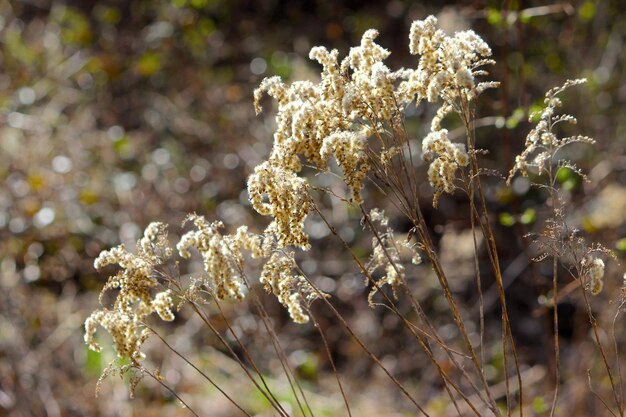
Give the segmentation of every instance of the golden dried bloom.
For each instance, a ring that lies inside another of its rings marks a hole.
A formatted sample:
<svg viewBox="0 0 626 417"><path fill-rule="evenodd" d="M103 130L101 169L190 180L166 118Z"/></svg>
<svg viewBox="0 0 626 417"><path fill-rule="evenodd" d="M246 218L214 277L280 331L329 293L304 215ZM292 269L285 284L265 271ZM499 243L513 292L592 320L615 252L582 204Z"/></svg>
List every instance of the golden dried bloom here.
<svg viewBox="0 0 626 417"><path fill-rule="evenodd" d="M593 295L597 295L602 291L603 287L603 281L601 280L592 280L590 283L590 290L592 294Z"/></svg>
<svg viewBox="0 0 626 417"><path fill-rule="evenodd" d="M320 293L314 289L308 281L302 275L294 275L293 271L295 264L292 253L281 255L275 252L266 263L263 268L260 280L267 292L274 294L282 305L287 308L291 318L297 323L305 323L309 321L309 316L305 314L302 303L311 301L319 297Z"/></svg>
<svg viewBox="0 0 626 417"><path fill-rule="evenodd" d="M435 190L433 204L437 206L438 198L443 192L451 193L455 190L454 182L457 169L469 165L469 157L463 145L450 143L447 130L442 128L442 121L449 113L454 112L461 114L466 106L487 88L497 87L499 83L489 82L476 83L476 77L488 74L481 67L494 64L489 46L477 34L470 30L457 32L450 37L437 28L437 19L432 15L424 20L413 22L409 36L411 54L419 56L418 66L407 82L415 85L406 84L405 89L414 91L417 96L417 104L422 98L434 103L442 98L442 103L431 123L431 131L423 141L422 150L425 159L431 161L428 171L429 182Z"/></svg>
<svg viewBox="0 0 626 417"><path fill-rule="evenodd" d="M363 182L370 169L370 165L366 153L366 135L359 132L344 131L332 134L324 139L320 154L324 160L328 159L330 154L334 155L337 160L339 166L344 174L344 180L352 192L352 201L358 204L362 203L361 191L363 187Z"/></svg>
<svg viewBox="0 0 626 417"><path fill-rule="evenodd" d="M101 297L109 289L119 289L112 309L103 308L95 311L85 320L85 342L90 349L98 351L100 348L94 338L98 324L104 327L113 338L116 351L119 357L136 360L143 358L140 348L149 334L143 323L149 315L156 312L162 319L170 321L174 319L171 309L173 302L169 291L158 293L154 299L149 291L157 285L155 269L169 258L172 251L168 243L166 226L156 222L150 224L137 244L137 254L129 253L123 245L101 252L94 263L96 270L115 263L122 268L116 275L110 277L102 290Z"/></svg>
<svg viewBox="0 0 626 417"><path fill-rule="evenodd" d="M540 118L537 124L526 137L525 147L522 153L516 157L514 166L510 172L507 181L509 183L517 172L524 176L528 176L528 168L535 168L539 174L547 172L555 165L564 162L557 160L556 155L564 146L574 143L585 143L594 144L595 140L586 136L578 135L562 138L557 137L553 130L561 121L576 125L577 121L575 117L567 114L555 115L555 110L563 104L557 96L569 87L585 83L587 79L569 80L562 86L550 89L545 96L544 102L546 106L543 110L530 114L529 121ZM574 165L566 161L564 164L578 171Z"/></svg>
<svg viewBox="0 0 626 417"><path fill-rule="evenodd" d="M430 184L435 190L435 194L433 203L436 207L438 198L443 192L452 193L455 188L454 182L458 168L469 165L469 157L466 152L464 145L452 143L448 138L448 132L445 128L437 131L433 131L426 136L422 143L422 153L425 160L432 160L428 170L428 176Z"/></svg>
<svg viewBox="0 0 626 417"><path fill-rule="evenodd" d="M276 77L266 78L255 92L255 108L260 112L259 99L265 91L276 100L278 107L273 147L268 161L257 168L249 183L253 205L263 214L271 214L272 210L257 191L263 186L262 177L271 182L271 177L279 175L293 182L301 168L302 157L322 170L327 168L328 160L332 156L337 160L355 202L362 202L360 192L363 187L363 181L370 169L366 150L368 135L412 100L415 94L406 82L414 73L410 70L391 71L383 62L391 53L374 42L379 33L372 29L364 33L359 46L351 48L348 56L339 63L337 51L318 46L311 49L309 57L322 65L321 80L317 84L307 81L286 85ZM285 231L278 219L274 228ZM394 83L399 80L405 80L395 91ZM363 128L363 121L371 122L370 126ZM306 244L301 235L297 240Z"/></svg>
<svg viewBox="0 0 626 417"><path fill-rule="evenodd" d="M308 192L308 182L291 171L270 162L265 162L255 168L254 173L248 178L248 194L253 207L259 213L263 215L271 215L273 220L265 231L265 236L274 236L279 247L285 247L289 245L297 246L305 250L310 247L308 237L304 231L304 221L311 209L310 198Z"/></svg>
<svg viewBox="0 0 626 417"><path fill-rule="evenodd" d="M598 295L602 291L603 287L603 280L605 269L605 265L603 260L599 258L591 257L585 257L581 263L582 270L589 282L590 290L593 295Z"/></svg>
<svg viewBox="0 0 626 417"><path fill-rule="evenodd" d="M190 231L183 235L177 245L177 249L181 257L188 259L191 255L189 249L194 246L201 254L208 279L205 283L208 287L213 289L217 298L222 299L228 297L239 300L244 298L244 284L241 271L243 267L244 259L243 249L249 250L254 257L265 257L269 255L269 248L264 247L262 237L248 232L247 226L242 226L232 235L224 235L219 231L224 227L222 222L209 223L204 217L193 214L188 216L188 220L194 223L196 230Z"/></svg>
<svg viewBox="0 0 626 417"><path fill-rule="evenodd" d="M162 292L157 293L155 297L153 302L153 306L156 312L162 320L167 321L174 321L174 315L171 310L173 307L173 302L170 289Z"/></svg>
<svg viewBox="0 0 626 417"><path fill-rule="evenodd" d="M451 36L447 35L437 27L437 20L434 16L430 16L424 20L412 22L409 38L409 44L410 54L419 55L419 63L415 74L412 78L416 84L412 90L418 95L418 99L425 98L430 102L435 102L438 98L442 98L444 102L451 104L459 98L459 94L464 94L471 101L486 88L497 85L492 83L483 84L478 89L475 83L476 75L486 75L485 71L478 68L485 65L494 64L493 60L487 58L491 56L491 49L477 34L470 30L458 32Z"/></svg>
<svg viewBox="0 0 626 417"><path fill-rule="evenodd" d="M394 296L396 295L396 289L404 282L405 276L405 268L403 265L403 258L409 258L413 264L420 264L422 260L415 247L407 241L399 241L395 239L393 230L389 225L389 221L384 212L377 209L370 210L369 216L372 223L377 223L381 226L382 230L376 232L376 236L372 237L372 243L373 251L368 263L367 268L368 274L372 275L379 269L384 269L384 275L376 281L368 296L368 301L371 306L375 305L373 299L375 295L383 285L389 285L392 289Z"/></svg>
<svg viewBox="0 0 626 417"><path fill-rule="evenodd" d="M159 222L151 222L145 230L143 235L138 244L138 254L143 257L147 257L153 260L153 263L159 264L172 255L172 251L170 247L167 238L168 234L166 225Z"/></svg>
<svg viewBox="0 0 626 417"><path fill-rule="evenodd" d="M95 351L100 351L100 347L94 340L94 335L96 330L97 324L101 325L112 337L118 357L135 360L141 360L146 356L139 350L149 335L149 331L141 324L147 314L127 314L122 311L116 310L112 310L106 309L96 310L90 315L85 322L85 342L89 348Z"/></svg>
<svg viewBox="0 0 626 417"><path fill-rule="evenodd" d="M281 245L307 246L306 236L298 231L301 217L294 217L291 211L264 200L266 195L275 200L290 203L286 198L276 198L285 190L292 188L294 183L303 182L296 176L301 169L302 157L322 170L326 168L331 154L337 160L352 195L351 201L362 203L361 192L364 180L371 169L367 151L367 139L373 132L381 132L402 109L414 99L418 103L425 98L433 102L442 97L444 102L433 122L433 131L440 131L443 117L457 107L462 94L469 101L495 83L481 83L475 86L475 77L486 74L480 67L494 62L486 58L492 55L488 45L472 31L458 32L449 37L436 27L437 19L431 16L423 21L414 22L409 36L411 53L419 55L418 68L392 71L383 62L391 53L375 42L379 32L372 29L364 32L359 46L351 48L348 56L339 62L337 49L331 51L318 46L311 49L309 57L322 65L321 80L316 84L307 81L285 84L277 77L266 78L255 92L255 108L260 111L259 100L265 91L277 101L276 128L273 148L268 161L257 168L249 181L249 192L252 203L259 213L273 216L275 220L270 229L280 232L278 239ZM441 157L430 171L431 184L437 184L437 193L453 191L452 181L457 166L466 166L470 160L462 148L451 146L447 153L449 158ZM278 185L278 192L271 195L269 183ZM383 166L390 155L384 155ZM276 180L277 175L285 180Z"/></svg>

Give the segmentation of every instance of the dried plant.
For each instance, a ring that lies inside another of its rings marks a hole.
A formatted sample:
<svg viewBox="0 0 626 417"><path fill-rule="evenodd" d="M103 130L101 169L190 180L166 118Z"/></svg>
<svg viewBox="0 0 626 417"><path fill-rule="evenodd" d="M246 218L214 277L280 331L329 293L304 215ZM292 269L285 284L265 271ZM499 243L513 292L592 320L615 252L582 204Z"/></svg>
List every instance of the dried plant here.
<svg viewBox="0 0 626 417"><path fill-rule="evenodd" d="M202 255L204 273L190 277L166 271L165 263L172 255L164 225L155 222L147 228L134 256L122 246L103 252L95 261L96 268L118 263L122 271L111 277L103 290L119 289L112 307L95 311L85 322L85 340L91 349L99 349L93 338L98 323L112 335L118 357L130 361L121 370L133 369L141 375L149 375L168 389L163 378L143 365L142 343L154 331L146 321L153 312L166 321L173 321L172 305L190 308L211 331L279 416L295 415L279 401L263 372L229 322L220 304L225 300L249 299L264 327L291 388L300 415L315 415L284 351L256 288L260 284L283 305L294 323L313 322L320 333L349 416L352 411L312 302L327 310L423 416L433 415L414 391L393 374L334 305L332 294L323 293L297 260L310 254L312 245L305 222L312 217L321 220L340 243L370 288L368 300L371 307L382 306L394 314L429 362L457 415L523 415L529 401L524 395L522 370L512 330L496 241L481 180L484 173L477 160L481 152L475 145L475 102L484 90L499 86L496 82L478 80L487 74L483 67L494 63L489 46L471 29L448 35L438 28L436 17L412 23L409 38L409 51L417 56L415 68L392 70L383 63L391 52L374 42L379 32L370 29L341 62L338 51L315 46L308 56L322 66L320 82L298 81L288 85L278 77L265 78L254 94L255 111L260 112L264 92L277 101L276 128L272 150L267 160L258 165L248 180L247 189L252 208L271 221L258 235L242 225L232 234L222 233L224 225L194 214L188 217L196 229L183 235L176 247L181 258L189 258L193 247ZM598 254L608 254L600 245L588 245L566 222L555 181L557 168L575 165L556 160L561 147L577 142L594 143L588 136L556 137L555 127L561 122L576 123L572 116L554 114L561 102L557 95L582 81L576 79L546 93L546 106L537 127L532 130L508 180L518 172L528 176L530 167L547 176L546 184L553 210L544 232L536 235L536 242L554 261L554 297L558 296L557 263L567 264L567 271L594 294L602 289L605 264ZM432 205L436 206L443 194L463 193L468 199L475 265L475 276L480 306L478 339L472 337L469 328L476 321L468 317L450 286L452 281L440 259L420 204L420 173L416 149L428 164L426 176L433 189ZM486 361L492 354L485 347L485 321L481 278L480 251L477 234L481 234L486 246L487 266L494 278L500 307L500 347L504 374L499 382L487 379ZM371 236L372 248L369 260L364 260L338 231L324 209L323 198L344 204L361 213L361 225ZM420 265L419 274L432 270L458 338L447 340L428 315L415 291L417 269L408 265ZM421 142L405 129L404 108L423 103L436 107L429 131ZM623 397L608 360L585 292L588 312L615 396L615 406L606 406L615 415L624 416ZM406 235L394 231L382 208L369 207L368 194L380 192L391 209L411 226ZM445 126L451 117L462 123L466 143L455 143ZM317 176L341 177L342 188L318 186ZM228 338L213 323L206 308L213 306L225 324ZM237 397L220 390L242 413L249 415ZM558 314L554 308L555 352L558 364ZM258 282L250 279L251 269L262 260ZM217 386L207 373L182 357L211 384ZM557 381L551 414L555 413L558 396ZM156 336L176 354L181 355L164 338ZM494 386L501 382L505 391L498 394ZM333 173L333 158L341 173ZM402 308L408 301L409 313Z"/></svg>
<svg viewBox="0 0 626 417"><path fill-rule="evenodd" d="M578 119L568 114L555 114L556 110L563 105L558 95L570 87L585 83L586 79L567 80L563 86L550 89L546 94L544 102L546 106L541 112L531 114L529 120L539 119L537 125L527 136L524 151L516 159L515 165L509 175L508 183L517 172L526 177L530 176L529 169L534 169L537 180L532 184L547 191L550 214L546 220L545 229L532 237L541 252L534 260L539 262L547 258L553 258L553 275L552 302L555 306L553 318L557 384L550 415L554 415L559 394L560 365L559 322L557 305L558 285L558 265L562 264L572 279L579 281L588 316L593 329L595 340L609 379L618 413L616 414L606 402L601 399L602 404L614 415L624 416L624 404L622 388L619 351L616 343L614 344L619 383L618 388L613 374L586 291L597 296L604 287L605 263L601 256L616 258L610 250L599 244L589 244L580 231L570 225L566 217L566 197L558 187L557 174L559 169L569 169L586 179L585 173L571 161L560 159L560 151L567 145L579 143L595 144L595 140L587 136L577 135L559 138L557 128L563 122L576 125ZM616 311L616 317L620 314L621 306Z"/></svg>

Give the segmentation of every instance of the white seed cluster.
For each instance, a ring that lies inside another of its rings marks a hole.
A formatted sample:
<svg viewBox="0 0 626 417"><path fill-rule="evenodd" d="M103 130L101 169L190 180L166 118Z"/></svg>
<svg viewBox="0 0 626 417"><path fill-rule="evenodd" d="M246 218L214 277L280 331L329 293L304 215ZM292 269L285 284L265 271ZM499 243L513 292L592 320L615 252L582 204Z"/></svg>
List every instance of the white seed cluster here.
<svg viewBox="0 0 626 417"><path fill-rule="evenodd" d="M458 103L461 98L469 102L485 89L497 85L489 82L476 84L475 77L486 74L480 67L493 63L489 46L471 30L464 31L448 36L436 27L437 19L431 16L424 20L413 23L409 37L411 54L419 55L417 68L392 71L383 63L391 53L373 41L379 36L376 30L370 29L364 33L359 46L351 48L349 55L339 62L337 51L318 46L311 49L309 57L322 65L321 81L316 84L309 81L301 81L287 85L277 77L266 78L255 92L255 110L261 112L260 101L265 92L277 101L278 109L276 117L277 129L274 135L274 145L268 162L260 170L271 176L277 171L292 182L301 168L301 157L324 170L331 155L337 160L354 202L361 203L363 182L371 168L367 153L367 139L375 132L380 132L384 126L407 105L413 101L418 104L423 100L434 102L442 98L443 104L433 123L433 132L441 130L440 122ZM446 157L442 154L434 160L429 177L438 194L443 191L451 192L455 165L461 165L457 159L466 160L459 149ZM259 186L256 172L249 186L249 193L256 207L262 207L262 213L291 217L282 206L291 207L280 199L271 200L272 210L261 204L264 188Z"/></svg>
<svg viewBox="0 0 626 417"><path fill-rule="evenodd" d="M570 87L584 83L586 79L567 80L563 86L553 88L546 93L544 101L546 106L542 111L533 113L529 117L530 122L539 116L539 121L526 137L525 147L522 153L516 157L514 166L509 175L509 182L517 172L524 176L529 176L528 168L534 168L539 175L547 172L553 166L559 162L555 160L556 153L568 144L575 143L595 143L595 140L589 137L580 135L558 138L554 131L555 126L562 122L576 124L577 120L574 116L566 114L555 115L556 110L563 105L557 95ZM569 162L565 164L574 168Z"/></svg>
<svg viewBox="0 0 626 417"><path fill-rule="evenodd" d="M582 268L584 273L588 279L590 292L594 295L598 295L602 291L603 287L603 280L605 269L605 264L603 260L599 258L591 257L585 257L581 263Z"/></svg>
<svg viewBox="0 0 626 417"><path fill-rule="evenodd" d="M470 30L457 32L452 36L448 36L441 30L437 28L437 19L433 16L429 16L426 20L413 22L409 35L410 49L411 54L420 56L418 68L412 76L416 78L414 83L418 97L424 97L430 102L435 102L440 97L446 102L451 103L458 99L461 94L465 94L470 101L487 88L494 87L496 83L489 82L476 84L475 77L486 73L480 67L495 62L489 58L492 53L487 43L474 32Z"/></svg>
<svg viewBox="0 0 626 417"><path fill-rule="evenodd" d="M266 235L275 237L279 246L284 247L291 245L307 250L309 246L308 237L304 231L304 221L311 208L309 196L309 184L304 178L298 177L296 173L270 160L263 163L255 168L254 173L248 178L248 192L252 205L257 212L263 215L271 215L273 220L265 231Z"/></svg>
<svg viewBox="0 0 626 417"><path fill-rule="evenodd" d="M247 226L240 226L234 235L224 235L219 231L224 227L222 222L209 223L205 218L194 214L189 216L188 220L194 223L196 230L190 231L183 235L177 245L177 249L181 257L186 258L191 256L189 249L194 246L201 254L204 264L204 269L208 274L206 285L214 291L216 297L221 300L227 297L241 301L245 297L244 284L241 273L244 261L243 249L249 250L254 258L263 258L269 256L271 248L268 241L257 235L248 232Z"/></svg>
<svg viewBox="0 0 626 417"><path fill-rule="evenodd" d="M394 296L396 295L396 289L401 285L405 278L405 268L403 265L403 260L407 252L413 264L420 264L422 260L415 247L408 242L395 239L393 230L388 223L388 219L383 211L374 208L370 213L370 218L372 222L378 223L383 230L377 233L372 239L373 252L367 265L367 270L370 275L374 274L378 269L384 269L384 275L376 282L369 294L368 299L370 306L374 305L373 299L379 288L385 285L391 286Z"/></svg>
<svg viewBox="0 0 626 417"><path fill-rule="evenodd" d="M320 294L316 291L302 275L293 274L293 270L295 266L295 262L291 253L283 255L275 252L266 263L261 274L260 281L268 292L273 293L281 304L286 307L291 318L297 323L305 323L309 321L309 316L305 313L302 303L309 302L319 297Z"/></svg>
<svg viewBox="0 0 626 417"><path fill-rule="evenodd" d="M452 111L461 112L461 102L472 102L483 90L499 85L493 82L483 82L476 84L475 77L487 74L479 68L485 65L492 64L490 48L477 34L470 30L458 32L451 36L446 35L443 31L437 28L437 19L430 15L426 20L413 22L409 37L411 54L419 55L419 63L410 80L414 80L414 92L417 96L417 102L423 97L430 102L437 102L441 97L442 103L431 123L431 131L422 143L423 156L427 161L431 161L428 171L428 179L435 192L433 203L436 207L440 195L444 192L451 193L455 190L454 182L458 168L467 166L470 160L463 145L453 144L448 138L448 131L440 126L442 121Z"/></svg>
<svg viewBox="0 0 626 417"><path fill-rule="evenodd" d="M453 143L448 139L448 131L445 129L440 129L429 133L422 143L422 151L424 159L428 161L432 160L428 170L428 178L431 185L435 190L434 202L435 206L441 193L445 192L452 193L455 188L454 181L456 176L456 172L459 167L466 167L469 163L469 158L464 145Z"/></svg>
<svg viewBox="0 0 626 417"><path fill-rule="evenodd" d="M150 314L157 313L164 321L171 321L175 318L172 312L173 301L169 290L157 293L153 298L150 290L158 284L154 276L155 268L163 263L171 256L172 250L168 246L166 225L154 222L150 224L137 244L137 255L128 252L123 245L101 252L93 264L97 270L113 264L119 265L122 269L115 275L110 277L103 289L101 296L109 289L119 289L112 309L105 308L94 311L85 321L85 342L92 350L99 351L101 347L94 341L97 325L104 327L112 336L117 354L122 358L138 360L143 358L140 348L148 335L148 331L142 324Z"/></svg>
<svg viewBox="0 0 626 417"><path fill-rule="evenodd" d="M352 192L351 200L357 203L362 203L361 192L363 186L363 182L369 170L369 164L366 163L364 157L366 151L367 139L363 133L355 134L351 132L337 132L325 138L319 153L325 161L332 153L336 158L339 166L344 173L346 183Z"/></svg>
<svg viewBox="0 0 626 417"><path fill-rule="evenodd" d="M142 360L146 356L140 351L141 347L147 338L149 334L148 330L141 325L141 316L138 314L127 314L119 310L112 310L104 308L93 312L85 321L85 333L84 340L90 349L99 352L102 346L95 342L95 335L98 325L102 326L113 338L114 346L118 356L122 358L137 360Z"/></svg>
<svg viewBox="0 0 626 417"><path fill-rule="evenodd" d="M256 258L267 259L260 280L288 310L294 321L301 323L308 320L303 304L319 296L304 277L293 273L295 266L293 256L284 250L292 246L305 250L311 247L303 223L313 207L309 196L310 186L306 178L299 175L305 161L321 170L328 169L329 159L334 158L342 172L352 202L361 204L363 185L373 165L368 141L395 126L404 108L412 102L443 100L423 145L424 154L432 160L428 176L437 193L453 192L455 170L467 165L468 157L462 146L451 143L440 122L449 112L458 111L460 101L468 102L494 83L476 83L476 77L485 73L479 67L494 62L486 58L492 54L485 42L470 30L448 36L436 27L437 20L432 16L411 26L410 52L420 57L416 68L391 71L383 62L391 53L375 42L379 32L373 29L365 32L359 45L350 49L348 56L339 62L338 51L319 47L312 48L308 57L322 65L320 82L302 81L286 84L278 77L265 78L254 94L256 112L261 112L260 101L265 92L276 100L278 109L272 149L268 159L256 167L247 184L250 201L257 212L273 218L262 235L252 234L244 225L231 235L221 233L222 222L210 223L202 216L190 215L196 229L185 233L176 247L181 257L188 258L192 247L197 248L203 258L207 279L193 279L190 288L182 296L193 300L203 285L213 289L218 298L242 299L246 294L243 275L244 250ZM95 311L86 321L85 341L94 349L99 348L93 338L98 323L113 335L119 356L139 359L141 345L147 336L142 324L147 315L155 313L165 320L173 320L172 295L168 290L152 296L156 286L155 269L171 256L164 224L153 223L146 230L134 256L121 246L102 252L94 264L98 269L110 264L118 264L122 270L108 281L104 290L120 289L113 308ZM401 247L409 248L415 263L421 260L410 244L396 242L384 219L383 241L374 244L371 271L384 267L385 275L380 283L397 287L405 270L399 263ZM393 158L404 153L399 147L383 145L379 159L385 170L391 166Z"/></svg>

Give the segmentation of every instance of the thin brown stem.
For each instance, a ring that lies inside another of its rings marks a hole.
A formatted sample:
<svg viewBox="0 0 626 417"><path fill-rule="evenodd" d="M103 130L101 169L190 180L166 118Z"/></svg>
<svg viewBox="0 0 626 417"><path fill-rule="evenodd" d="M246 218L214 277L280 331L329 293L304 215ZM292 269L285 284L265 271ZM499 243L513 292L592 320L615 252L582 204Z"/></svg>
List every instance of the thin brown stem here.
<svg viewBox="0 0 626 417"><path fill-rule="evenodd" d="M261 394L262 394L274 409L283 417L289 417L287 413L282 408L275 399L271 392L266 392L264 388L260 386L260 385L252 375L246 366L234 351L230 345L218 331L198 306L196 302L189 302L192 308L205 324L216 336L221 343L226 348Z"/></svg>
<svg viewBox="0 0 626 417"><path fill-rule="evenodd" d="M518 355L510 324L499 260L495 238L490 224L486 200L483 192L479 174L480 170L476 156L475 148L474 131L470 126L472 120L470 108L468 102L461 105L464 110L461 114L466 130L467 138L468 152L470 156L470 169L472 182L475 182L478 199L481 205L482 216L478 215L473 199L471 201L472 210L476 213L477 219L481 225L481 230L486 240L490 260L496 280L501 309L502 321L502 337L505 378L508 386L507 336L510 342L510 346L518 378L519 388L519 407L520 417L523 417L523 388ZM509 390L507 385L507 415L510 415L510 405Z"/></svg>
<svg viewBox="0 0 626 417"><path fill-rule="evenodd" d="M284 409L277 398L274 395L269 387L265 378L264 378L262 373L251 356L248 350L234 330L230 324L229 320L226 317L221 307L219 300L215 297L213 293L211 292L214 302L218 309L223 320L232 336L235 340L241 349L244 355L255 371L268 393L276 403L283 412L288 415L288 414Z"/></svg>
<svg viewBox="0 0 626 417"><path fill-rule="evenodd" d="M331 351L324 333L312 312L308 307L307 309L307 313L311 318L313 322L314 326L317 330L323 342L328 359L334 374L346 408L349 417L353 417L351 411L347 397L333 359Z"/></svg>
<svg viewBox="0 0 626 417"><path fill-rule="evenodd" d="M149 326L144 324L148 329L160 339L163 344L175 354L195 370L215 388L223 395L237 408L248 417L252 417L252 415L245 410L230 396L221 388L204 372L200 369L177 350L168 343L162 336Z"/></svg>
<svg viewBox="0 0 626 417"><path fill-rule="evenodd" d="M394 260L390 255L379 234L372 222L369 216L361 204L361 209L362 215L368 227L376 239L386 257L398 275L402 277L402 286L408 297L414 310L419 318L427 322L427 318L412 292L405 278L398 268ZM411 326L409 329L416 338L435 366L436 366L445 383L446 377L439 364L434 357L428 345L427 340L423 339L422 335L419 336L413 332L413 325L402 315L398 311L398 315L402 320L407 322ZM453 362L462 372L476 391L481 399L486 402L480 393L480 391L468 374L464 372L463 367L459 365L455 358L448 352L449 357ZM437 341L441 344L445 345L432 325L430 325L431 329L436 336ZM391 303L391 300L383 293L386 299ZM466 398L463 393L459 394L464 398ZM377 286L376 288L379 292L381 291ZM455 401L451 395L451 401ZM394 311L397 310L394 306Z"/></svg>
<svg viewBox="0 0 626 417"><path fill-rule="evenodd" d="M595 340L597 345L609 379L616 405L619 411L619 416L624 417L624 410L623 405L619 398L614 379L608 360L607 355L600 338L599 329L595 318L593 314L588 296L584 286L581 286L583 298L588 315L590 323L592 327Z"/></svg>
<svg viewBox="0 0 626 417"><path fill-rule="evenodd" d="M199 416L188 403L183 400L174 390L162 381L162 378L158 377L152 373L147 369L143 367L138 368L147 374L151 377L164 388L168 391L192 414L197 417Z"/></svg>
<svg viewBox="0 0 626 417"><path fill-rule="evenodd" d="M550 417L553 417L556 410L556 407L559 396L560 380L560 357L559 334L558 305L556 299L558 292L558 282L557 278L558 270L558 259L553 256L553 296L554 310L553 314L554 336L555 362L555 390L552 404L550 412Z"/></svg>

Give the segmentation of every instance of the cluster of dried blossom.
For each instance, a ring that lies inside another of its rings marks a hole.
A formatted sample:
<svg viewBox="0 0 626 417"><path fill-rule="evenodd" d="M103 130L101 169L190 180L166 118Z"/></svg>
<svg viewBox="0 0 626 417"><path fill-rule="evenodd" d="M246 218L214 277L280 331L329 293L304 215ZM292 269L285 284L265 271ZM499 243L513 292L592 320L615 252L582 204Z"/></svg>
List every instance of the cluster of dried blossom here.
<svg viewBox="0 0 626 417"><path fill-rule="evenodd" d="M367 265L367 270L370 275L375 273L379 269L384 269L384 274L376 283L370 292L368 298L370 306L374 305L374 296L383 285L389 285L393 292L394 296L397 296L396 289L405 281L405 258L409 258L412 264L417 265L421 263L422 259L414 244L406 240L399 240L395 238L393 229L389 226L389 220L383 211L373 208L370 212L370 219L373 224L378 223L382 230L376 232L374 237L372 237L372 246L373 250ZM370 281L366 279L366 285Z"/></svg>
<svg viewBox="0 0 626 417"><path fill-rule="evenodd" d="M150 333L143 323L150 314L155 313L165 321L174 321L172 295L169 289L156 293L153 297L151 290L159 284L156 275L156 268L164 263L172 254L167 238L166 226L161 223L153 222L146 228L143 238L137 243L137 255L128 252L123 245L101 252L94 263L95 269L101 269L109 265L118 265L121 269L116 275L110 276L102 291L100 298L109 290L114 289L118 290L112 309L104 308L95 311L85 320L85 342L92 350L99 351L100 347L95 340L96 325L101 325L112 336L118 357L139 360L144 356L140 349Z"/></svg>
<svg viewBox="0 0 626 417"><path fill-rule="evenodd" d="M595 295L599 294L603 288L603 280L605 269L605 264L603 260L599 258L589 256L584 258L581 262L581 266L584 272L583 273L588 279L589 284L589 288L592 294Z"/></svg>
<svg viewBox="0 0 626 417"><path fill-rule="evenodd" d="M323 171L328 169L331 157L336 160L353 203L362 204L364 183L372 168L370 140L385 128L410 103L440 102L429 133L422 142L423 158L429 162L428 179L435 191L434 204L442 192L454 192L457 171L470 163L464 144L452 143L441 123L449 113L466 113L468 104L486 89L497 86L494 82L476 82L476 78L487 74L481 67L494 63L489 46L471 30L458 32L450 37L437 27L437 19L431 16L412 24L409 37L410 53L418 56L416 68L392 71L383 62L391 53L374 42L379 32L367 30L359 43L340 63L337 51L315 46L308 57L322 65L320 82L299 81L287 85L278 77L266 78L254 93L256 112L261 112L260 101L265 92L277 101L277 109L273 148L267 160L255 168L247 183L248 194L253 207L259 214L272 217L263 234L252 233L243 225L232 234L222 234L223 224L194 214L188 217L196 228L182 236L176 247L181 258L190 258L190 248L196 248L203 258L205 275L192 280L188 289L175 295L183 301L196 301L201 289L210 291L218 299L231 298L237 300L245 298L249 285L243 268L246 256L266 260L259 280L265 289L275 295L296 323L308 322L305 305L321 295L304 276L294 272L297 267L290 248L309 249L311 245L303 224L313 208L309 181L302 174L303 160ZM101 253L94 263L97 270L115 263L122 269L109 279L103 290L119 289L113 307L96 310L85 322L85 342L94 350L101 349L93 338L98 324L111 334L119 358L142 359L141 346L149 334L144 322L153 312L166 321L174 320L172 289L156 292L159 282L157 269L172 256L165 225L152 222L138 243L136 255L129 253L123 245ZM552 132L553 125L562 121L576 123L572 116L554 116L554 110L561 105L556 96L566 88L583 82L575 79L546 94L546 108L537 127L528 136L526 150L517 159L512 175L518 171L527 176L527 166L536 166L541 171L559 148L571 142L592 142L590 138L580 136L558 139ZM374 210L369 216L384 229L373 240L373 251L368 267L369 274L383 268L384 274L370 294L370 301L381 285L389 285L394 291L405 277L400 251L408 249L414 264L422 260L410 244L395 239L384 213ZM594 291L602 288L601 260L594 259L584 266L590 277ZM394 147L384 147L378 151L384 166L402 151Z"/></svg>
<svg viewBox="0 0 626 417"><path fill-rule="evenodd" d="M582 258L578 266L580 273L579 278L587 281L589 290L593 295L597 295L602 291L604 284L605 262L600 258L592 254L597 251L603 252L610 255L610 251L599 246L589 246L584 238L580 237L573 233L564 218L562 208L558 207L561 198L555 188L556 170L562 167L566 167L572 169L584 178L584 173L580 170L570 161L558 159L558 153L564 146L575 143L583 143L594 144L595 140L587 136L577 135L559 138L555 132L557 125L563 122L576 124L577 120L574 116L567 114L555 114L557 109L562 106L562 102L558 96L568 88L585 83L586 79L567 80L562 86L553 88L546 92L544 102L546 106L543 110L530 114L529 121L538 120L537 124L527 136L523 152L516 157L515 164L509 174L508 183L518 173L525 177L529 177L529 168L534 170L536 175L548 175L552 181L545 184L555 200L551 203L556 205L553 209L554 213L547 231L539 236L547 239L549 243L539 245L552 248L546 255L552 255L559 259L566 259L570 253L580 253Z"/></svg>
<svg viewBox="0 0 626 417"><path fill-rule="evenodd" d="M486 74L480 67L490 63L491 51L485 42L472 31L459 32L450 37L436 27L437 19L431 16L423 21L413 22L409 38L411 53L419 56L417 68L392 71L383 63L391 52L374 42L379 33L375 30L366 30L359 46L351 48L349 55L339 62L337 50L329 51L323 47L312 47L309 57L322 65L321 80L316 84L310 81L300 81L287 85L278 77L265 78L254 94L256 111L261 112L260 99L265 92L278 103L273 148L267 160L255 168L248 181L248 194L253 207L259 214L270 216L272 220L261 235L250 233L244 225L231 235L221 233L222 222L209 223L203 216L190 215L196 229L183 235L177 246L180 257L191 257L190 248L195 247L203 258L206 277L193 279L190 290L177 295L194 301L200 288L207 288L218 298L243 299L247 292L243 266L246 251L254 258L267 259L259 281L286 307L294 321L302 323L308 320L302 304L319 296L303 276L293 273L295 263L288 250L291 246L305 250L311 246L303 223L312 209L309 181L301 175L302 159L325 171L332 156L336 160L355 204L363 203L361 192L371 167L368 141L408 104L443 99L432 125L432 131L423 142L424 156L431 161L429 179L437 194L453 191L456 170L468 164L468 156L463 146L449 141L446 130L441 128L441 121L449 112L460 111L461 102L468 102L494 83L475 83L475 77ZM165 320L174 320L172 292L168 290L151 295L158 283L156 269L171 256L165 225L152 223L138 244L136 256L121 246L102 253L95 262L97 270L109 264L118 264L122 271L110 278L103 291L117 287L119 292L112 308L96 310L86 321L85 340L92 349L99 349L93 337L98 323L112 334L119 357L141 359L140 348L148 334L143 322L153 312ZM395 289L403 273L395 240L385 221L382 241L375 241L370 269L385 268L385 275L379 284L388 284ZM396 148L380 150L389 160L400 153Z"/></svg>
<svg viewBox="0 0 626 417"><path fill-rule="evenodd" d="M549 172L557 164L568 166L578 171L569 161L561 161L555 160L556 155L564 146L574 143L585 143L594 144L595 140L586 136L578 135L559 138L554 131L556 126L562 122L576 124L577 120L574 116L567 114L555 115L556 110L563 105L558 95L570 87L585 83L586 79L569 80L562 86L550 89L545 95L544 102L547 106L541 111L530 114L529 121L533 121L538 117L539 121L527 136L524 151L516 157L515 164L509 175L509 182L518 171L524 176L529 176L528 168L534 168L539 175Z"/></svg>

